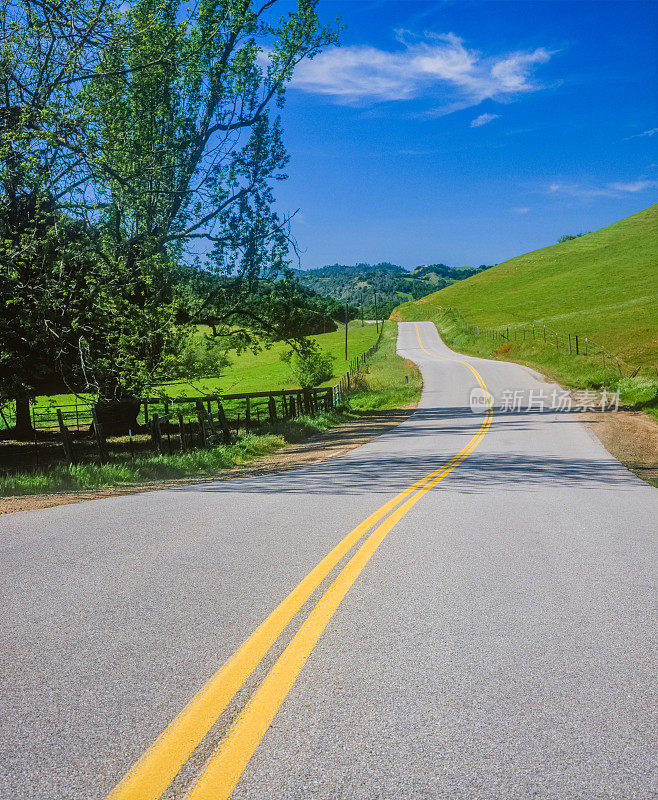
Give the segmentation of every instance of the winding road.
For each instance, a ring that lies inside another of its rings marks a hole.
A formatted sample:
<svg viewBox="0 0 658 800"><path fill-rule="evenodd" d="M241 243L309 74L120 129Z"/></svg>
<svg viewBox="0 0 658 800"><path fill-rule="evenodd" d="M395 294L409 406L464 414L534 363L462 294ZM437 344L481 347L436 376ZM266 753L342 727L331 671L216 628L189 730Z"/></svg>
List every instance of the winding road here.
<svg viewBox="0 0 658 800"><path fill-rule="evenodd" d="M425 385L418 411L396 429L347 454L303 469L19 513L0 518L2 589L2 727L0 731L0 800L238 800L502 800L648 800L652 795L655 733L651 642L658 493L611 457L574 414L539 406L558 389L525 367L458 355L445 347L431 323L400 323L398 351L421 367Z"/></svg>

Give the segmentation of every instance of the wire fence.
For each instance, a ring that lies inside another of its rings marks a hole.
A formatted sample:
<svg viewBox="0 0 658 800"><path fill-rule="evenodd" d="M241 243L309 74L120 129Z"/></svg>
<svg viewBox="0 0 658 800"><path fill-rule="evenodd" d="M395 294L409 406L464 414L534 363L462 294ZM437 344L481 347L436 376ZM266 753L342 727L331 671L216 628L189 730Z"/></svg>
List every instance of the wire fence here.
<svg viewBox="0 0 658 800"><path fill-rule="evenodd" d="M528 342L573 356L594 359L605 369L617 371L620 377L634 377L640 373L641 366L628 364L617 355L587 336L571 332L566 333L557 331L543 323L514 323L491 327L483 327L468 321L458 308L446 307L444 313L451 315L458 320L461 326L468 334L492 339L506 344Z"/></svg>
<svg viewBox="0 0 658 800"><path fill-rule="evenodd" d="M379 335L374 345L361 355L354 358L350 363L348 370L333 387L334 405L342 402L355 387L355 376L363 370L367 361L377 352L381 343L384 329L384 321L380 321Z"/></svg>

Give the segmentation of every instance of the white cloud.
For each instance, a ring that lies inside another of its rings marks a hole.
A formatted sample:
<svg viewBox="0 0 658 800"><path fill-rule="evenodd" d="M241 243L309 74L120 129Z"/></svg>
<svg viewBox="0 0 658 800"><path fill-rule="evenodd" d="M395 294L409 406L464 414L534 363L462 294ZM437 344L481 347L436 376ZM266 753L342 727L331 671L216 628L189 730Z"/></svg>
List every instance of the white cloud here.
<svg viewBox="0 0 658 800"><path fill-rule="evenodd" d="M638 134L632 135L634 136L627 137L628 139L646 137L650 137L654 135L658 134L658 127L650 129Z"/></svg>
<svg viewBox="0 0 658 800"><path fill-rule="evenodd" d="M641 178L634 181L628 181L610 182L603 185L585 184L578 184L552 183L548 188L548 193L554 195L565 195L587 199L602 197L621 197L629 193L639 193L658 186L658 182Z"/></svg>
<svg viewBox="0 0 658 800"><path fill-rule="evenodd" d="M470 126L471 128L480 127L487 124L492 121L501 117L497 114L483 113L471 121Z"/></svg>
<svg viewBox="0 0 658 800"><path fill-rule="evenodd" d="M356 104L409 100L424 95L438 97L441 105L431 113L437 116L477 105L485 99L508 101L515 96L543 88L533 78L534 68L548 61L553 53L545 48L488 56L465 46L463 40L452 33L445 34L425 33L421 38L406 31L396 31L401 48L391 51L368 46L350 46L328 50L309 60L301 62L296 69L290 85L301 91L327 96L337 103Z"/></svg>
<svg viewBox="0 0 658 800"><path fill-rule="evenodd" d="M528 207L517 207L511 209L511 212L519 215L523 215L527 214L530 210L530 208Z"/></svg>
<svg viewBox="0 0 658 800"><path fill-rule="evenodd" d="M609 184L610 188L623 192L627 192L634 193L644 191L655 186L657 182L643 179L642 179L631 182L616 182Z"/></svg>

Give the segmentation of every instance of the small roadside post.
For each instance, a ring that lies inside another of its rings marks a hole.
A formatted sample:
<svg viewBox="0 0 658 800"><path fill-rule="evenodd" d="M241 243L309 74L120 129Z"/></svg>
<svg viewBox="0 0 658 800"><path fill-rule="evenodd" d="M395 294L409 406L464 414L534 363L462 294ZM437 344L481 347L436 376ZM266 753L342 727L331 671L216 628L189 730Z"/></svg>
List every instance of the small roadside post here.
<svg viewBox="0 0 658 800"><path fill-rule="evenodd" d="M62 442L65 455L70 464L74 465L78 462L74 451L70 432L64 423L61 409L57 408L57 417L60 430L62 437Z"/></svg>

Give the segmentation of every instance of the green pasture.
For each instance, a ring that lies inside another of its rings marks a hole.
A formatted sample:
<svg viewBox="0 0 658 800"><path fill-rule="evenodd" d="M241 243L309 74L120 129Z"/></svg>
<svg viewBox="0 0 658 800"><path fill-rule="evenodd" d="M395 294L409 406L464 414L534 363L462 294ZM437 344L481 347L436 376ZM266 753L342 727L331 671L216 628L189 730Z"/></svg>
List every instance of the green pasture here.
<svg viewBox="0 0 658 800"><path fill-rule="evenodd" d="M237 355L229 356L231 363L219 376L193 381L178 381L165 384L159 387L159 391L170 397L196 396L210 394L231 394L297 388L290 378L288 364L281 360L281 356L291 348L284 343L276 343L271 347L254 354L250 350ZM312 337L324 351L329 352L334 358L334 378L338 379L346 372L350 361L370 348L377 339L376 325L367 323L362 327L360 321L352 321L348 328L348 359L345 361L345 327L341 326L337 332L321 334ZM323 385L331 385L337 381L330 379Z"/></svg>
<svg viewBox="0 0 658 800"><path fill-rule="evenodd" d="M394 318L405 320L443 319L445 309L459 310L468 323L482 327L510 326L511 331L534 323L537 329L547 328L563 335L578 335L581 342L587 337L616 355L631 368L640 367L655 378L658 361L658 204L609 226L581 237L514 258L479 274L453 284L418 301L401 305L394 311ZM512 342L511 350L519 354L523 347ZM550 359L562 361L555 352ZM528 354L528 360L533 361L535 354ZM557 364L556 374L564 369Z"/></svg>
<svg viewBox="0 0 658 800"><path fill-rule="evenodd" d="M219 394L231 394L297 388L290 378L288 365L280 357L290 349L285 343L277 343L256 353L248 351L230 356L230 365L223 370L221 374L191 381L179 381L169 382L156 387L151 392L152 396L181 397L190 397ZM332 385L347 371L349 361L368 350L376 342L377 332L375 324L361 325L361 321L352 321L348 329L348 359L345 361L345 329L342 325L338 331L309 337L316 341L320 347L334 357L334 377L323 384ZM35 408L37 414L76 403L76 397L70 393L37 397ZM77 400L82 414L86 403L93 401L92 397L80 395ZM10 407L3 411L7 422L14 423ZM66 423L74 424L70 417Z"/></svg>

